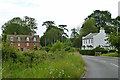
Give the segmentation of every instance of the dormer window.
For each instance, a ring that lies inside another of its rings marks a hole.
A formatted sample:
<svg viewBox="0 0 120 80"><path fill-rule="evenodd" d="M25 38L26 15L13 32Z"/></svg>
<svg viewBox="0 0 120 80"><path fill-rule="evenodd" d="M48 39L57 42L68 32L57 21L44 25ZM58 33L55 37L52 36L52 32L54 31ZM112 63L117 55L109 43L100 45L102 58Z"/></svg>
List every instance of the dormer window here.
<svg viewBox="0 0 120 80"><path fill-rule="evenodd" d="M36 37L35 38L34 36L33 41L36 41Z"/></svg>
<svg viewBox="0 0 120 80"><path fill-rule="evenodd" d="M18 37L18 41L20 41L20 37Z"/></svg>
<svg viewBox="0 0 120 80"><path fill-rule="evenodd" d="M13 41L13 37L11 37L11 41Z"/></svg>
<svg viewBox="0 0 120 80"><path fill-rule="evenodd" d="M27 41L29 41L29 37L27 37Z"/></svg>

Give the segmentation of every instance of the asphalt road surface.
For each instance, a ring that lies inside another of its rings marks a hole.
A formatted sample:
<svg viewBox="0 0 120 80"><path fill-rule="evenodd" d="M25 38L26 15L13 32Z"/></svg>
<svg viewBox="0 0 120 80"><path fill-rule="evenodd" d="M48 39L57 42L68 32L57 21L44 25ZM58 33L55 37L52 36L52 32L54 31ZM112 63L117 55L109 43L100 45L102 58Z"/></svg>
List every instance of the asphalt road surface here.
<svg viewBox="0 0 120 80"><path fill-rule="evenodd" d="M85 78L118 78L118 70L119 66L118 65L118 58L112 57L97 56L82 56L86 63L86 71Z"/></svg>

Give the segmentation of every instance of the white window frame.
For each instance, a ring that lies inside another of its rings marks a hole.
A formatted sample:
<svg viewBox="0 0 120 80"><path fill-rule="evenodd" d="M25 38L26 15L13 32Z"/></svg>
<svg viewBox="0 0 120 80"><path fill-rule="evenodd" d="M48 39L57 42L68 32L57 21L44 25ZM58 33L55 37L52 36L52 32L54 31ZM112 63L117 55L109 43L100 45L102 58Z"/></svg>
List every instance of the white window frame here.
<svg viewBox="0 0 120 80"><path fill-rule="evenodd" d="M27 46L29 46L29 43L27 43Z"/></svg>
<svg viewBox="0 0 120 80"><path fill-rule="evenodd" d="M20 42L18 42L18 46L20 46Z"/></svg>
<svg viewBox="0 0 120 80"><path fill-rule="evenodd" d="M13 42L11 42L11 46L13 46Z"/></svg>
<svg viewBox="0 0 120 80"><path fill-rule="evenodd" d="M11 37L11 41L13 41L13 37Z"/></svg>
<svg viewBox="0 0 120 80"><path fill-rule="evenodd" d="M90 45L91 41L89 38L89 43Z"/></svg>
<svg viewBox="0 0 120 80"><path fill-rule="evenodd" d="M29 41L29 37L27 37L26 40Z"/></svg>
<svg viewBox="0 0 120 80"><path fill-rule="evenodd" d="M18 41L20 41L20 37L18 37Z"/></svg>
<svg viewBox="0 0 120 80"><path fill-rule="evenodd" d="M33 41L36 41L37 40L35 36L33 39Z"/></svg>

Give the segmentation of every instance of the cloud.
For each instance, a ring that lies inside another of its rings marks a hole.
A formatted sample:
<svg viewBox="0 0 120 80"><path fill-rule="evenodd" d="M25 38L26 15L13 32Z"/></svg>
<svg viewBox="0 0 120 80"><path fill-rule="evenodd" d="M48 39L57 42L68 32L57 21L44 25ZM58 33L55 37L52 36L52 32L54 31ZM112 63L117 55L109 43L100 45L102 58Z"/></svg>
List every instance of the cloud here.
<svg viewBox="0 0 120 80"><path fill-rule="evenodd" d="M118 12L118 7L117 5L119 0L0 0L0 26L2 25L9 20L15 17L19 17L24 18L22 17L27 16L35 18L37 20L38 26L37 35L38 33L41 37L45 31L46 28L43 26L42 25L43 22L48 20L55 21L56 25L63 24L68 25L69 32L72 28L73 28L83 24L85 18L89 15L95 10L107 10L111 12L112 13L112 17L115 18L117 16ZM69 34L67 35L70 35L70 31ZM1 34L1 30L0 32Z"/></svg>

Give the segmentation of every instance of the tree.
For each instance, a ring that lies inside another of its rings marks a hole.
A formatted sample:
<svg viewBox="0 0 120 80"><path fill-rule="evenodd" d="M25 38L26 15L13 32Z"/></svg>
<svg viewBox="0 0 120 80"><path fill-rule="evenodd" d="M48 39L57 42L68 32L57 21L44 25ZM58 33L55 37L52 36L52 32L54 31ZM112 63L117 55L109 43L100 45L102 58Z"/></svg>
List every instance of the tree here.
<svg viewBox="0 0 120 80"><path fill-rule="evenodd" d="M111 34L115 29L116 31L116 27L107 25L104 26L105 32L106 33Z"/></svg>
<svg viewBox="0 0 120 80"><path fill-rule="evenodd" d="M80 30L80 34L83 36L85 36L89 34L90 33L94 33L98 32L98 30L96 26L95 25L95 19L90 19L86 20L82 26L82 28Z"/></svg>
<svg viewBox="0 0 120 80"><path fill-rule="evenodd" d="M55 25L54 21L46 21L44 22L43 22L42 26L46 26L47 29L46 32L50 30L51 28L55 27Z"/></svg>
<svg viewBox="0 0 120 80"><path fill-rule="evenodd" d="M44 22L43 22L42 26L46 26L47 29L46 30L43 36L42 36L40 40L40 44L43 46L47 46L50 45L50 46L58 40L61 42L63 42L67 39L65 38L68 37L67 32L66 34L64 30L67 30L68 32L68 29L66 29L67 25L59 25L58 27L56 26L55 25L54 21L46 21Z"/></svg>
<svg viewBox="0 0 120 80"><path fill-rule="evenodd" d="M82 35L78 35L78 37L73 40L73 47L80 48L81 48L82 44Z"/></svg>
<svg viewBox="0 0 120 80"><path fill-rule="evenodd" d="M47 32L46 31L46 35L47 41L51 43L51 45L57 41L58 39L59 41L59 37L63 36L62 35L59 31L59 30L53 28L51 29Z"/></svg>
<svg viewBox="0 0 120 80"><path fill-rule="evenodd" d="M75 28L71 29L72 33L71 34L71 38L76 38L78 34Z"/></svg>
<svg viewBox="0 0 120 80"><path fill-rule="evenodd" d="M65 29L68 33L68 31L67 27L66 29L67 25L59 25L58 28L59 26L61 30L60 30L62 34L62 42L63 44L64 40L63 38L68 37L67 33L65 33Z"/></svg>
<svg viewBox="0 0 120 80"><path fill-rule="evenodd" d="M113 46L118 50L119 56L120 54L120 31L118 35L117 34L116 30L115 32L114 32L108 36L108 40L112 47Z"/></svg>
<svg viewBox="0 0 120 80"><path fill-rule="evenodd" d="M95 20L95 26L99 29L101 28L99 27L104 27L106 25L111 25L112 24L111 13L109 11L105 11L95 10L93 13L88 16L85 20L94 18Z"/></svg>
<svg viewBox="0 0 120 80"><path fill-rule="evenodd" d="M25 16L24 19L19 18L21 17L16 17L10 20L3 25L2 26L2 32L3 30L2 36L3 40L6 40L6 36L9 34L14 34L15 31L18 35L22 34L20 35L26 35L30 33L31 32L36 33L36 31L35 31L37 28L37 24L35 19L33 18L32 18Z"/></svg>

